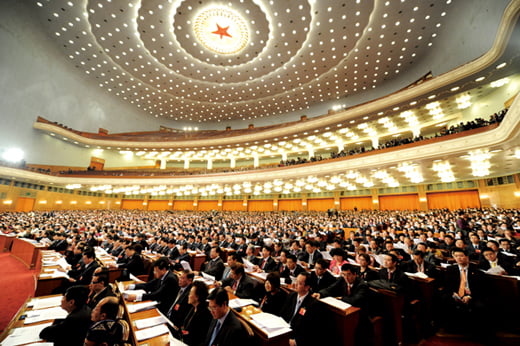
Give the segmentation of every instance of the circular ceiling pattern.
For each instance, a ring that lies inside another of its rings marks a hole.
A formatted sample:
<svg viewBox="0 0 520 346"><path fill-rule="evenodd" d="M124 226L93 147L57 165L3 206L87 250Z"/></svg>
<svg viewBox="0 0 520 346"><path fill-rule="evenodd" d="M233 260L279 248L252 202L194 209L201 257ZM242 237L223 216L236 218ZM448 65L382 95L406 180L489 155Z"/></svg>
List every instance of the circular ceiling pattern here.
<svg viewBox="0 0 520 346"><path fill-rule="evenodd" d="M204 0L159 0L141 1L85 0L76 2L61 0L38 0L38 5L45 25L77 68L96 79L101 87L153 116L186 122L218 122L230 120L250 120L304 110L314 105L344 99L351 95L379 87L421 60L431 49L451 1L394 0L379 2L372 0L332 0L328 1L304 0L279 1L271 0L210 1Z"/></svg>

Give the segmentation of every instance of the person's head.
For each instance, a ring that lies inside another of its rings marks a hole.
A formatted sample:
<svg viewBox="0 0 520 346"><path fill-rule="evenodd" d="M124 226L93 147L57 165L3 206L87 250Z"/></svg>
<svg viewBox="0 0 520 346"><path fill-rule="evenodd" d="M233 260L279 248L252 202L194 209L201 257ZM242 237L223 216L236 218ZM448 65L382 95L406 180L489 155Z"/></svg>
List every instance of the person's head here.
<svg viewBox="0 0 520 346"><path fill-rule="evenodd" d="M351 265L346 263L341 266L341 275L345 280L348 284L353 284L355 280L357 277L357 271L354 266Z"/></svg>
<svg viewBox="0 0 520 346"><path fill-rule="evenodd" d="M166 257L161 257L155 261L153 265L153 269L154 277L158 279L164 276L169 269L170 265L169 259Z"/></svg>
<svg viewBox="0 0 520 346"><path fill-rule="evenodd" d="M188 270L184 270L179 277L179 286L182 288L186 287L191 284L193 283L194 275L194 273Z"/></svg>
<svg viewBox="0 0 520 346"><path fill-rule="evenodd" d="M329 267L329 263L325 260L323 259L319 259L316 263L314 268L317 276L322 276L328 268Z"/></svg>
<svg viewBox="0 0 520 346"><path fill-rule="evenodd" d="M470 235L470 240L472 244L478 244L480 241L480 239L478 235L474 233Z"/></svg>
<svg viewBox="0 0 520 346"><path fill-rule="evenodd" d="M254 246L250 245L248 247L247 245L246 251L246 255L249 256L253 256L254 254Z"/></svg>
<svg viewBox="0 0 520 346"><path fill-rule="evenodd" d="M100 300L91 313L91 320L94 322L105 320L116 320L119 309L119 303L117 297L106 297Z"/></svg>
<svg viewBox="0 0 520 346"><path fill-rule="evenodd" d="M232 253L228 255L227 260L228 265L231 266L236 263L242 263L242 261L240 257L237 253Z"/></svg>
<svg viewBox="0 0 520 346"><path fill-rule="evenodd" d="M361 253L363 254L359 254L358 258L358 262L360 266L364 268L369 266L371 261L369 255L365 253Z"/></svg>
<svg viewBox="0 0 520 346"><path fill-rule="evenodd" d="M209 302L208 307L214 319L218 319L224 316L229 310L228 304L229 300L228 294L226 290L220 287L213 290L208 296L208 300Z"/></svg>
<svg viewBox="0 0 520 346"><path fill-rule="evenodd" d="M464 240L460 239L457 239L455 242L455 247L462 249L466 248L465 247L465 245Z"/></svg>
<svg viewBox="0 0 520 346"><path fill-rule="evenodd" d="M493 240L488 240L488 243L487 241L486 246L490 248L494 251L499 251L499 243L497 241Z"/></svg>
<svg viewBox="0 0 520 346"><path fill-rule="evenodd" d="M416 263L420 265L420 264L424 263L424 261L425 253L419 250L416 250L413 255L413 259Z"/></svg>
<svg viewBox="0 0 520 346"><path fill-rule="evenodd" d="M275 292L279 290L280 288L280 274L277 272L272 272L267 275L265 283L264 282L266 292Z"/></svg>
<svg viewBox="0 0 520 346"><path fill-rule="evenodd" d="M188 244L182 244L179 248L179 252L181 255L187 253L188 250L187 245Z"/></svg>
<svg viewBox="0 0 520 346"><path fill-rule="evenodd" d="M217 246L215 246L211 248L210 253L210 258L213 259L217 259L215 258L220 257L221 249Z"/></svg>
<svg viewBox="0 0 520 346"><path fill-rule="evenodd" d="M264 245L262 248L261 253L263 258L267 258L267 257L271 256L272 251L272 247Z"/></svg>
<svg viewBox="0 0 520 346"><path fill-rule="evenodd" d="M283 250L280 251L279 261L283 264L286 264L287 259L287 255L289 254L288 250L283 249Z"/></svg>
<svg viewBox="0 0 520 346"><path fill-rule="evenodd" d="M101 292L104 289L108 286L109 280L108 276L103 274L93 275L90 286L91 290L97 293Z"/></svg>
<svg viewBox="0 0 520 346"><path fill-rule="evenodd" d="M427 251L427 245L428 244L420 242L422 243L418 243L416 249L418 251L422 251L420 252L426 253Z"/></svg>
<svg viewBox="0 0 520 346"><path fill-rule="evenodd" d="M205 302L208 296L208 288L206 284L204 282L200 281L194 281L190 290L188 298L188 303L194 306L196 306L201 303Z"/></svg>
<svg viewBox="0 0 520 346"><path fill-rule="evenodd" d="M489 261L492 262L496 261L497 257L497 252L496 252L492 249L488 247L487 247L482 250L482 251L484 258Z"/></svg>
<svg viewBox="0 0 520 346"><path fill-rule="evenodd" d="M286 264L287 266L290 270L294 270L296 268L297 262L296 256L292 254L287 254L287 260Z"/></svg>
<svg viewBox="0 0 520 346"><path fill-rule="evenodd" d="M337 263L341 263L345 260L346 256L346 254L344 250L337 248L330 250L330 254Z"/></svg>
<svg viewBox="0 0 520 346"><path fill-rule="evenodd" d="M230 273L230 277L234 280L238 280L242 278L244 275L245 274L244 265L240 263L236 263L230 267L231 271Z"/></svg>
<svg viewBox="0 0 520 346"><path fill-rule="evenodd" d="M311 284L311 277L309 273L307 272L303 272L299 274L298 275L295 281L295 289L297 293L301 296L305 295L310 292Z"/></svg>
<svg viewBox="0 0 520 346"><path fill-rule="evenodd" d="M93 249L89 248L83 251L83 261L85 264L89 264L95 260L95 253Z"/></svg>
<svg viewBox="0 0 520 346"><path fill-rule="evenodd" d="M511 241L509 239L503 238L501 239L500 240L500 248L505 249L503 250L509 251L511 247Z"/></svg>
<svg viewBox="0 0 520 346"><path fill-rule="evenodd" d="M308 241L305 245L305 250L306 248L307 253L311 254L312 253L316 250L318 246L315 241Z"/></svg>
<svg viewBox="0 0 520 346"><path fill-rule="evenodd" d="M387 269L389 270L393 270L396 268L398 261L398 257L391 253L385 253L383 256L383 262L382 266Z"/></svg>
<svg viewBox="0 0 520 346"><path fill-rule="evenodd" d="M458 265L463 266L467 266L469 263L469 259L467 251L464 249L458 248L454 248L452 251L452 255Z"/></svg>
<svg viewBox="0 0 520 346"><path fill-rule="evenodd" d="M69 313L84 306L87 300L89 292L88 288L85 286L75 285L77 286L72 286L68 288L63 296L61 301L61 305L62 309L63 309Z"/></svg>

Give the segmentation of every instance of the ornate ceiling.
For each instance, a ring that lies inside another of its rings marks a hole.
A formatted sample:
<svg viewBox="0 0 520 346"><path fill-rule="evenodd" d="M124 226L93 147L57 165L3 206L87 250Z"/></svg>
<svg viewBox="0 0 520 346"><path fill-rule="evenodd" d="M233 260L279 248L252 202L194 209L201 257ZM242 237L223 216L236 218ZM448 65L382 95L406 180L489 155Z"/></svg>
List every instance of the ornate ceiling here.
<svg viewBox="0 0 520 346"><path fill-rule="evenodd" d="M40 0L34 2L45 28L76 67L98 81L98 85L154 117L197 123L258 119L307 109L311 106L342 99L372 89L397 90L405 86L391 84L396 77L421 63L427 55L434 53L438 33L454 5L451 0L434 1L406 0L375 1L371 0L286 1L250 0L228 1L180 0L117 1L107 0L72 1L60 0ZM425 65L417 79L430 70Z"/></svg>

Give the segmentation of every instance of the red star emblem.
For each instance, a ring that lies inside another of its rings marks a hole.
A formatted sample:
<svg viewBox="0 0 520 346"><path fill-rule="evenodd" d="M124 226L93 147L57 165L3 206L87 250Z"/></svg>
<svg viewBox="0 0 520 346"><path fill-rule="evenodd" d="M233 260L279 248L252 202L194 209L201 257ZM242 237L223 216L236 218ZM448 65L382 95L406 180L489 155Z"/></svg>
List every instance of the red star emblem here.
<svg viewBox="0 0 520 346"><path fill-rule="evenodd" d="M220 35L220 39L224 38L223 37L223 36L232 37L227 31L229 29L229 25L228 27L222 27L218 25L220 24L216 24L217 26L217 30L212 32L214 34Z"/></svg>

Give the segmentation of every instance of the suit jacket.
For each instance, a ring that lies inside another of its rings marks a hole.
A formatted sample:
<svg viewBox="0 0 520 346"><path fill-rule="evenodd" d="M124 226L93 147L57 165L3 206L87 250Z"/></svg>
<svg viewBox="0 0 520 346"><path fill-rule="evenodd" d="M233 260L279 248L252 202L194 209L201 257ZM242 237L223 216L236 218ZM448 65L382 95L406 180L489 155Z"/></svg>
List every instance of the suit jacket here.
<svg viewBox="0 0 520 346"><path fill-rule="evenodd" d="M85 305L84 306L69 313L65 319L56 319L51 326L44 328L40 333L40 338L54 343L55 346L83 346L87 331L91 323L90 316L91 318L91 309Z"/></svg>
<svg viewBox="0 0 520 346"><path fill-rule="evenodd" d="M70 276L76 279L75 285L89 285L91 282L93 274L96 268L100 267L99 266L98 262L94 261L89 264L88 266L84 266L83 268L78 271L73 273L69 272L69 276Z"/></svg>
<svg viewBox="0 0 520 346"><path fill-rule="evenodd" d="M190 304L190 310L188 311L181 328L181 337L183 342L190 346L202 346L205 339L209 327L212 320L212 316L209 310L206 302L201 302L196 311Z"/></svg>
<svg viewBox="0 0 520 346"><path fill-rule="evenodd" d="M147 293L143 295L142 300L151 300L159 302L158 308L163 314L167 314L167 313L173 302L176 297L177 293L179 289L178 280L175 274L169 271L168 271L164 278L154 279L148 282L144 283L136 284L134 289L144 289Z"/></svg>
<svg viewBox="0 0 520 346"><path fill-rule="evenodd" d="M170 307L168 311L168 315L167 316L177 327L181 326L185 318L192 306L188 302L188 298L192 285L190 284L184 288L183 292L177 300L177 294L174 299L174 301ZM181 288L179 288L180 293Z"/></svg>
<svg viewBox="0 0 520 346"><path fill-rule="evenodd" d="M117 257L123 252L123 248L121 245L116 248L114 248L111 252L112 255L116 257Z"/></svg>
<svg viewBox="0 0 520 346"><path fill-rule="evenodd" d="M135 254L129 258L126 259L123 263L119 264L119 268L126 268L128 272L129 273L135 275L135 276L145 274L144 271L144 264L143 260L141 256L137 254Z"/></svg>
<svg viewBox="0 0 520 346"><path fill-rule="evenodd" d="M379 278L379 273L374 270L370 268L368 268L363 272L359 272L358 270L358 277L360 277L363 281L367 282L373 280L375 280Z"/></svg>
<svg viewBox="0 0 520 346"><path fill-rule="evenodd" d="M284 290L280 289L277 293L273 294L269 292L265 294L264 298L262 299L260 308L264 312L273 314L279 316L281 315L281 311L284 305L287 298L287 294Z"/></svg>
<svg viewBox="0 0 520 346"><path fill-rule="evenodd" d="M404 272L414 273L418 273L419 269L415 261L411 260L402 264L402 268ZM423 266L424 272L427 276L431 278L435 278L437 275L435 266L428 262L424 261Z"/></svg>
<svg viewBox="0 0 520 346"><path fill-rule="evenodd" d="M318 278L314 270L311 274L311 287L313 292L319 292L319 291L328 287L333 284L336 280L336 279L329 271L325 271L322 277L318 280Z"/></svg>
<svg viewBox="0 0 520 346"><path fill-rule="evenodd" d="M300 273L305 271L305 270L301 265L297 264L292 274L288 267L286 267L284 271L280 274L281 277L286 279L286 283L292 283L291 279L290 278L291 276L295 277Z"/></svg>
<svg viewBox="0 0 520 346"><path fill-rule="evenodd" d="M395 284L401 287L404 287L406 283L407 278L403 271L399 268L396 268L393 272L390 277L390 280L388 277L388 269L384 268L379 271L379 279L387 281L392 284Z"/></svg>
<svg viewBox="0 0 520 346"><path fill-rule="evenodd" d="M323 341L322 324L324 320L318 301L311 296L311 292L305 297L296 314L295 311L298 294L297 292L293 292L288 297L281 311L281 317L289 323L294 334L290 337L295 339L298 346L314 346L324 344Z"/></svg>
<svg viewBox="0 0 520 346"><path fill-rule="evenodd" d="M319 291L321 297L341 297L341 300L350 304L357 307L363 308L368 305L369 293L369 288L367 284L358 277L355 280L350 289L350 294L348 294L347 283L343 277L339 277L333 284L326 288Z"/></svg>
<svg viewBox="0 0 520 346"><path fill-rule="evenodd" d="M514 264L506 258L504 258L508 256L503 255L499 253L497 256L497 264L505 270L508 275L515 275ZM486 271L490 269L491 265L489 261L484 258L482 258L479 263L478 267L483 270Z"/></svg>
<svg viewBox="0 0 520 346"><path fill-rule="evenodd" d="M277 265L275 260L270 256L266 259L265 265L263 267L262 264L264 262L264 258L258 258L256 264L265 272L272 272L277 270Z"/></svg>
<svg viewBox="0 0 520 346"><path fill-rule="evenodd" d="M107 286L107 287L97 294L90 294L88 299L87 301L87 305L92 309L94 309L99 302L100 301L104 298L107 297L115 296L111 288L111 286Z"/></svg>
<svg viewBox="0 0 520 346"><path fill-rule="evenodd" d="M483 273L479 270L477 266L470 262L467 273L467 278L469 286L473 300L481 298L483 292L482 291L483 284L482 283ZM461 276L458 264L454 264L446 268L444 279L445 294L450 296L454 293L458 292L460 284L460 276Z"/></svg>
<svg viewBox="0 0 520 346"><path fill-rule="evenodd" d="M173 260L179 256L179 251L175 245L174 247L170 249L168 247L168 249L165 255L171 259Z"/></svg>
<svg viewBox="0 0 520 346"><path fill-rule="evenodd" d="M221 280L223 272L224 272L225 266L221 258L217 257L216 259L210 260L205 263L202 271L207 274L214 276L216 280Z"/></svg>
<svg viewBox="0 0 520 346"><path fill-rule="evenodd" d="M240 298L253 298L254 296L256 284L254 280L250 278L247 274L244 274L240 280L235 290L235 295ZM230 277L221 282L223 287L229 286L233 288L235 281Z"/></svg>
<svg viewBox="0 0 520 346"><path fill-rule="evenodd" d="M313 268L315 264L318 260L323 258L323 256L317 249L313 254L313 261L312 265L310 264L309 263L310 255L308 252L304 251L303 255L302 255L300 260L309 264L309 268Z"/></svg>
<svg viewBox="0 0 520 346"><path fill-rule="evenodd" d="M234 312L230 310L212 344L212 345L217 346L244 346L248 344L249 337L247 332L238 319L234 314ZM211 339L212 334L216 324L217 320L213 319L211 322L207 333L205 342L201 345L208 345Z"/></svg>

